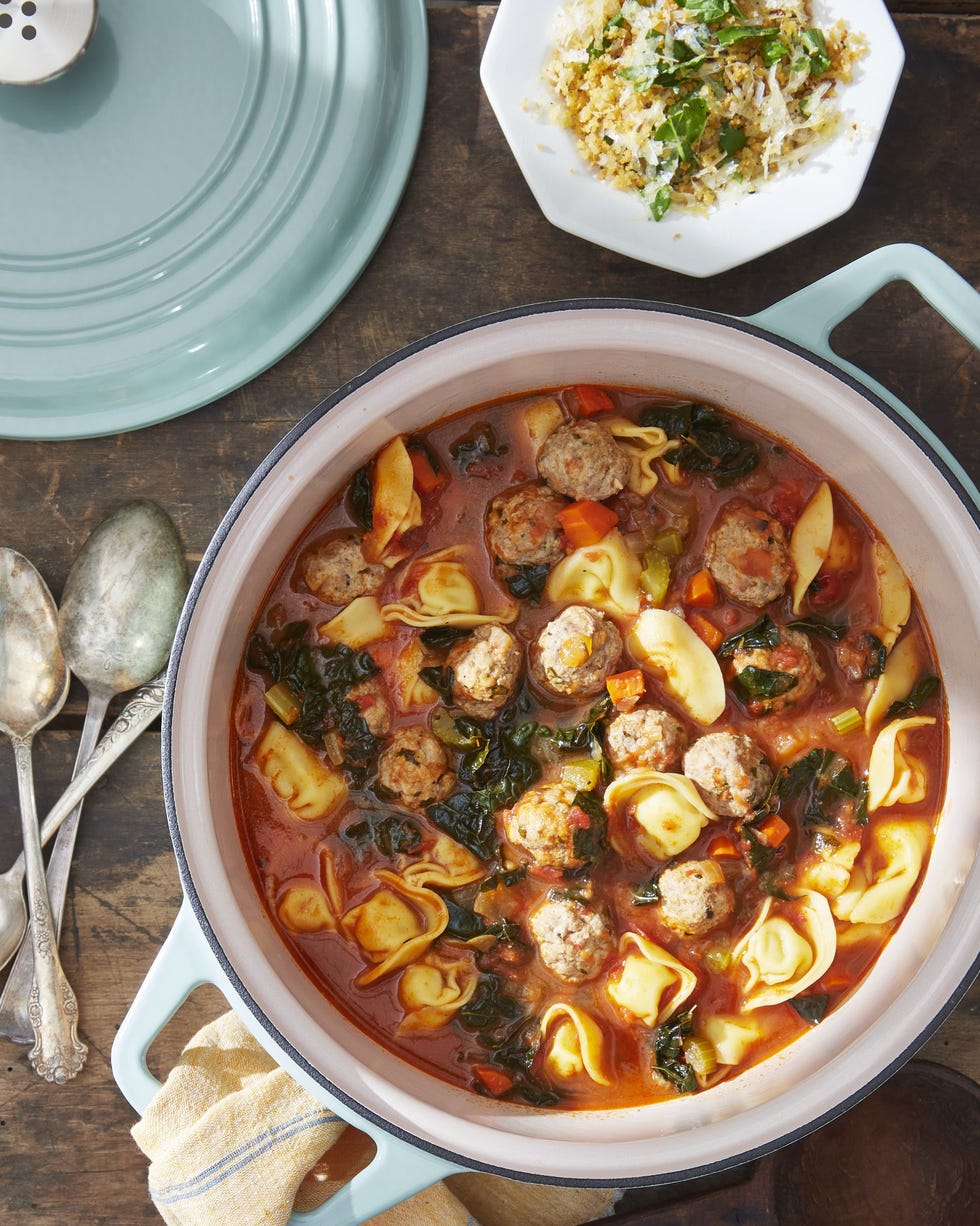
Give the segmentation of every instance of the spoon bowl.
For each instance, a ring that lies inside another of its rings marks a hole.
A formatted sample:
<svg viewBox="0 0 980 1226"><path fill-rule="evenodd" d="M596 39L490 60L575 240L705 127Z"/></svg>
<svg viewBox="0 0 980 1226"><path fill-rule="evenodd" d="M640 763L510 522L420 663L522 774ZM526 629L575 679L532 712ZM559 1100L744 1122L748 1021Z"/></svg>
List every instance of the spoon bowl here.
<svg viewBox="0 0 980 1226"><path fill-rule="evenodd" d="M75 775L92 755L111 698L148 682L166 665L187 586L183 549L172 521L160 507L147 500L122 505L98 526L83 545L67 577L58 618L58 637L67 664L88 690L89 700L75 764ZM24 943L0 998L0 1034L17 1042L30 1043L29 992L34 970L31 944ZM59 933L81 805L80 800L61 827L48 864L47 882L55 928ZM23 908L18 882L12 891L4 878L0 878L0 967L19 942ZM19 902L21 918L14 914Z"/></svg>
<svg viewBox="0 0 980 1226"><path fill-rule="evenodd" d="M41 576L26 558L11 549L0 549L0 730L9 736L15 751L34 955L34 972L29 1011L35 1040L29 1059L38 1073L47 1079L61 1083L78 1074L88 1050L77 1038L77 1002L60 966L44 872L33 785L31 750L34 735L60 711L68 692L69 672L58 641L56 606Z"/></svg>

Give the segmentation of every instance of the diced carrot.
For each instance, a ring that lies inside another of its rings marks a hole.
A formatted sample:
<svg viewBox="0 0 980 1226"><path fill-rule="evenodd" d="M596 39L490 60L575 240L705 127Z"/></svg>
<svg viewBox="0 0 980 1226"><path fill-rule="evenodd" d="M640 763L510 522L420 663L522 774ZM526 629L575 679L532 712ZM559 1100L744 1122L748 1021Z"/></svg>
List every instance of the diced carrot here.
<svg viewBox="0 0 980 1226"><path fill-rule="evenodd" d="M726 835L716 835L710 841L707 848L708 854L715 858L738 858L739 853L732 839Z"/></svg>
<svg viewBox="0 0 980 1226"><path fill-rule="evenodd" d="M491 1095L498 1097L508 1092L514 1085L513 1079L502 1071L491 1066L478 1065L473 1068L474 1075L481 1084Z"/></svg>
<svg viewBox="0 0 980 1226"><path fill-rule="evenodd" d="M612 702L618 706L628 703L634 707L637 700L645 693L645 679L641 670L634 669L608 677L606 681L606 687Z"/></svg>
<svg viewBox="0 0 980 1226"><path fill-rule="evenodd" d="M752 827L758 838L769 848L777 848L783 843L790 832L790 826L777 814L770 814L762 822Z"/></svg>
<svg viewBox="0 0 980 1226"><path fill-rule="evenodd" d="M575 385L574 391L579 417L589 417L613 410L615 406L612 399L603 388L593 385Z"/></svg>
<svg viewBox="0 0 980 1226"><path fill-rule="evenodd" d="M696 612L688 614L686 621L714 653L725 639L723 632L704 616Z"/></svg>
<svg viewBox="0 0 980 1226"><path fill-rule="evenodd" d="M566 538L574 549L599 543L619 521L618 514L598 501L584 500L570 505L559 512L557 517L561 525Z"/></svg>
<svg viewBox="0 0 980 1226"><path fill-rule="evenodd" d="M710 607L716 605L718 596L716 583L710 572L705 568L694 573L688 581L685 591L685 604L703 607Z"/></svg>
<svg viewBox="0 0 980 1226"><path fill-rule="evenodd" d="M445 473L437 471L427 451L417 446L408 446L408 453L412 463L415 486L420 495L430 495L439 489L445 484L446 478Z"/></svg>

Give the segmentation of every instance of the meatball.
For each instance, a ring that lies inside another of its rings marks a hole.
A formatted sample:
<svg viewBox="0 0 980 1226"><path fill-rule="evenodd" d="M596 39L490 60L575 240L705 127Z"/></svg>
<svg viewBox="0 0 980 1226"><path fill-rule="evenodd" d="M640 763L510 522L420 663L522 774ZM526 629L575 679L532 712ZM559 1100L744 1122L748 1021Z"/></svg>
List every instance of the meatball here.
<svg viewBox="0 0 980 1226"><path fill-rule="evenodd" d="M348 690L348 697L356 705L370 732L376 736L385 736L390 731L392 719L391 707L379 681L375 678L370 678Z"/></svg>
<svg viewBox="0 0 980 1226"><path fill-rule="evenodd" d="M429 730L419 724L396 730L389 745L380 757L376 782L379 788L392 795L407 808L419 811L428 803L443 799L451 792L454 785L454 777L443 745Z"/></svg>
<svg viewBox="0 0 980 1226"><path fill-rule="evenodd" d="M343 607L357 597L378 594L386 580L388 572L384 564L367 562L362 552L360 539L353 533L321 543L306 553L301 562L302 576L308 588L324 602Z"/></svg>
<svg viewBox="0 0 980 1226"><path fill-rule="evenodd" d="M514 848L523 853L537 865L561 868L578 868L595 858L604 830L595 828L594 820L575 803L576 789L569 784L554 782L528 791L510 808L499 814L504 837Z"/></svg>
<svg viewBox="0 0 980 1226"><path fill-rule="evenodd" d="M708 534L705 545L705 565L717 581L733 599L747 605L760 608L782 597L793 571L786 535L781 523L766 512L737 500L726 504Z"/></svg>
<svg viewBox="0 0 980 1226"><path fill-rule="evenodd" d="M611 922L605 913L576 899L561 897L549 897L528 916L528 924L543 964L554 975L565 982L575 984L591 979L599 974L615 946L615 935Z"/></svg>
<svg viewBox="0 0 980 1226"><path fill-rule="evenodd" d="M453 673L452 695L454 703L466 714L479 718L490 718L505 705L513 693L520 675L522 663L522 651L515 637L500 625L488 624L478 628L474 634L456 642L448 654L446 663Z"/></svg>
<svg viewBox="0 0 980 1226"><path fill-rule="evenodd" d="M804 633L789 628L781 628L779 642L773 647L737 648L733 654L732 660L738 690L748 696L747 707L750 714L761 715L803 704L813 696L824 676L809 640ZM780 673L785 675L785 679L775 679L781 692L759 693L756 684L759 675L741 676L749 669L760 670L764 673Z"/></svg>
<svg viewBox="0 0 980 1226"><path fill-rule="evenodd" d="M683 764L684 774L694 782L708 807L720 817L745 817L752 813L768 793L772 780L772 772L764 753L749 736L719 731L702 736L692 744L685 754Z"/></svg>
<svg viewBox="0 0 980 1226"><path fill-rule="evenodd" d="M542 444L537 457L538 472L553 490L576 500L604 500L621 491L626 485L630 475L631 461L626 452L619 447L611 433L603 425L587 420L580 420L558 427Z"/></svg>
<svg viewBox="0 0 980 1226"><path fill-rule="evenodd" d="M569 504L542 483L529 483L495 497L489 505L486 520L487 547L494 560L505 567L552 565L561 559L563 551L558 513Z"/></svg>
<svg viewBox="0 0 980 1226"><path fill-rule="evenodd" d="M686 861L666 869L659 876L660 912L663 922L674 932L683 936L701 935L725 922L734 910L734 896L719 865L712 860Z"/></svg>
<svg viewBox="0 0 980 1226"><path fill-rule="evenodd" d="M572 605L567 607L543 628L531 650L530 660L532 672L541 684L558 695L582 697L598 694L603 688L606 679L614 670L623 649L622 637L616 625L603 614L585 606Z"/></svg>
<svg viewBox="0 0 980 1226"><path fill-rule="evenodd" d="M606 749L609 760L616 771L626 771L645 767L657 771L668 771L676 764L686 743L686 734L680 722L666 711L653 708L642 708L619 714L610 722L606 735Z"/></svg>

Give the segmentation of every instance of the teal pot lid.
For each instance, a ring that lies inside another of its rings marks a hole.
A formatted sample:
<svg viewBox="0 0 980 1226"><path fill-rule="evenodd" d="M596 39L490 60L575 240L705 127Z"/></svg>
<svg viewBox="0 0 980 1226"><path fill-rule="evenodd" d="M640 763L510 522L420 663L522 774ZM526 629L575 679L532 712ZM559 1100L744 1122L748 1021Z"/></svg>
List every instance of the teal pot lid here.
<svg viewBox="0 0 980 1226"><path fill-rule="evenodd" d="M424 0L168 0L167 4L101 0L98 25L85 55L66 75L39 87L0 86L0 200L0 436L41 439L86 437L146 426L190 411L245 383L287 353L340 301L367 263L394 214L414 158L424 107L428 53Z"/></svg>

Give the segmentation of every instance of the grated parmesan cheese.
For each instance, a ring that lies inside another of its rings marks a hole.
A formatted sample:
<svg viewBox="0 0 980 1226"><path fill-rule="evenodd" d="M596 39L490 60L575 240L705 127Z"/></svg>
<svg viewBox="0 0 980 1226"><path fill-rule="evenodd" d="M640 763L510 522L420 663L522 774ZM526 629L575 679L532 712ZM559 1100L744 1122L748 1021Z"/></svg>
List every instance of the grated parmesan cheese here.
<svg viewBox="0 0 980 1226"><path fill-rule="evenodd" d="M544 74L558 97L553 119L574 131L583 157L598 174L623 189L639 192L657 221L674 205L706 212L717 203L757 189L760 184L799 165L817 144L832 136L840 121L835 86L851 79L853 66L867 48L841 21L825 32L813 27L807 0L571 0L556 15L554 51Z"/></svg>

